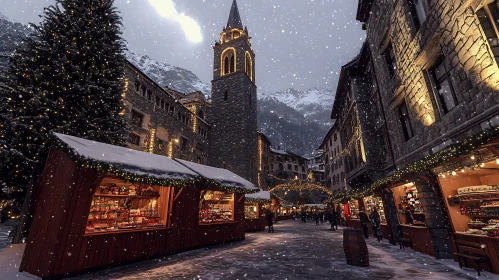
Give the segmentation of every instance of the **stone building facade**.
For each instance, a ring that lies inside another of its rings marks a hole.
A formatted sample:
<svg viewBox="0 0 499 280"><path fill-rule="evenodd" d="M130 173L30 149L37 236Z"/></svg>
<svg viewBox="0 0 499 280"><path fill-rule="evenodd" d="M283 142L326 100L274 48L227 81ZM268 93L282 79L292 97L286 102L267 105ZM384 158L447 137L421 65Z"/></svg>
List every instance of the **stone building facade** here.
<svg viewBox="0 0 499 280"><path fill-rule="evenodd" d="M258 172L257 155L258 151L257 136L257 88L255 84L255 54L252 48L247 28L243 28L236 1L232 5L228 22L220 36L220 41L214 45L214 56L212 90L212 105L209 111L208 119L212 126L210 134L210 165L228 169L250 181L257 182Z"/></svg>
<svg viewBox="0 0 499 280"><path fill-rule="evenodd" d="M270 181L268 176L269 172L270 155L271 143L269 139L262 133L258 131L258 140L257 138L258 146L258 175L257 182L260 187L265 190L269 189L270 185Z"/></svg>
<svg viewBox="0 0 499 280"><path fill-rule="evenodd" d="M161 87L130 63L127 63L126 68L127 90L125 94L126 112L131 130L128 140L128 144L130 148L191 161L204 164L208 164L208 135L211 127L204 119L204 115L200 116L198 112L203 112L201 108L208 108L209 104L204 100L199 100L198 111L194 112L184 105L179 97L184 94L165 88Z"/></svg>
<svg viewBox="0 0 499 280"><path fill-rule="evenodd" d="M377 115L382 118L387 133L382 133L385 140L387 158L382 176L387 176L445 148L499 124L499 70L496 58L499 53L499 11L498 1L488 0L403 0L399 1L385 0L373 1L359 0L357 17L367 32L367 44L371 57L372 69L364 72L371 74L376 85L370 91L377 90ZM397 184L413 182L419 192L426 217L426 225L430 230L436 258L452 257L449 236L451 229L443 196L438 186L438 180L431 170L412 174L408 173L398 182L392 182L380 189L385 190ZM383 192L384 200L389 210L397 211L390 194ZM394 233L398 222L396 218L391 222Z"/></svg>
<svg viewBox="0 0 499 280"><path fill-rule="evenodd" d="M345 175L343 161L341 141L337 123L335 121L333 125L326 135L322 142L320 147L324 152L323 159L325 166L324 171L325 169L326 182L325 186L333 191L337 191L345 188Z"/></svg>
<svg viewBox="0 0 499 280"><path fill-rule="evenodd" d="M303 180L307 179L309 172L307 164L307 159L291 152L280 150L272 149L271 147L270 152L269 162L270 172L273 176L284 179L293 179L298 178Z"/></svg>

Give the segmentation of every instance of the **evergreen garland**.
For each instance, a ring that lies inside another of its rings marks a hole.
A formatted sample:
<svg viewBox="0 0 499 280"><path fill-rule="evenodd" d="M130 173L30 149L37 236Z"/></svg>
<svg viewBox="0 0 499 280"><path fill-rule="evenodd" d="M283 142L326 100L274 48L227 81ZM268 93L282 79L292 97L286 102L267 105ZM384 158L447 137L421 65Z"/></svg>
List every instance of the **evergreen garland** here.
<svg viewBox="0 0 499 280"><path fill-rule="evenodd" d="M377 190L389 184L402 181L407 176L423 172L429 171L434 168L465 155L469 154L478 149L483 145L488 143L495 138L499 136L499 125L485 130L466 139L458 143L451 145L444 149L434 154L427 156L421 160L415 162L396 172L392 175L376 181L372 184L359 188L345 191L335 192L328 200L328 202L337 203L341 202L344 199L357 198L361 198L372 195Z"/></svg>

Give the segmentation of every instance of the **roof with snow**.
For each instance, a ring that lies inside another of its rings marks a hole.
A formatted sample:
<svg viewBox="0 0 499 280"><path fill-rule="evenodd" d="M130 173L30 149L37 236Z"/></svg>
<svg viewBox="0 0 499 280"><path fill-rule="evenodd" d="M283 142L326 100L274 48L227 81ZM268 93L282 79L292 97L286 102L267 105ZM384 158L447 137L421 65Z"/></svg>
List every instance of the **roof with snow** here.
<svg viewBox="0 0 499 280"><path fill-rule="evenodd" d="M159 179L186 180L197 179L199 175L178 162L164 156L144 152L85 139L80 138L73 136L55 133L56 137L67 145L71 149L79 155L89 159L110 165L112 168L122 170L140 176L147 175Z"/></svg>
<svg viewBox="0 0 499 280"><path fill-rule="evenodd" d="M83 157L86 161L91 161L106 165L110 167L108 171L119 175L120 171L146 179L140 181L145 181L149 178L171 183L193 180L197 181L205 179L207 182L236 191L246 192L244 193L255 192L259 189L255 185L239 176L227 170L189 162L178 159L172 159L165 156L153 154L90 140L80 138L73 136L55 133L56 138L68 148L73 153L77 156ZM133 180L133 178L126 176L126 180Z"/></svg>
<svg viewBox="0 0 499 280"><path fill-rule="evenodd" d="M217 168L200 164L179 159L175 159L175 160L191 170L199 174L203 177L209 179L218 183L223 186L238 188L241 188L251 192L255 192L259 189L252 183L230 171L225 169Z"/></svg>
<svg viewBox="0 0 499 280"><path fill-rule="evenodd" d="M227 27L237 28L241 30L243 30L244 29L238 8L236 0L233 0L233 1L229 15L228 21L227 23Z"/></svg>
<svg viewBox="0 0 499 280"><path fill-rule="evenodd" d="M251 194L246 194L245 196L246 200L263 200L270 201L271 199L271 197L270 192L266 191L264 191L260 190L259 192Z"/></svg>
<svg viewBox="0 0 499 280"><path fill-rule="evenodd" d="M328 206L325 204L305 204L301 206L307 207L311 207L324 208Z"/></svg>

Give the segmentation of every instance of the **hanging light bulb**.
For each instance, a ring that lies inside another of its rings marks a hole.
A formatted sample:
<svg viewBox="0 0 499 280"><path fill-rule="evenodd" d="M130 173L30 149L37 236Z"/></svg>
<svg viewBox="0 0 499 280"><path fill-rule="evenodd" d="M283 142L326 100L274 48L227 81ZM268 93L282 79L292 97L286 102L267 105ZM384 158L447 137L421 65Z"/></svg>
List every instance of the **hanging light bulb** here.
<svg viewBox="0 0 499 280"><path fill-rule="evenodd" d="M463 169L460 171L464 173L465 171L465 169Z"/></svg>
<svg viewBox="0 0 499 280"><path fill-rule="evenodd" d="M471 158L470 156L471 160L475 160L476 159L475 155L471 155Z"/></svg>
<svg viewBox="0 0 499 280"><path fill-rule="evenodd" d="M499 158L497 159L496 160L496 164L499 164Z"/></svg>
<svg viewBox="0 0 499 280"><path fill-rule="evenodd" d="M458 174L454 171L452 171L452 175L455 176Z"/></svg>
<svg viewBox="0 0 499 280"><path fill-rule="evenodd" d="M445 174L442 174L442 177L445 178L446 177Z"/></svg>
<svg viewBox="0 0 499 280"><path fill-rule="evenodd" d="M481 163L480 166L481 167L483 168L485 165L484 163Z"/></svg>

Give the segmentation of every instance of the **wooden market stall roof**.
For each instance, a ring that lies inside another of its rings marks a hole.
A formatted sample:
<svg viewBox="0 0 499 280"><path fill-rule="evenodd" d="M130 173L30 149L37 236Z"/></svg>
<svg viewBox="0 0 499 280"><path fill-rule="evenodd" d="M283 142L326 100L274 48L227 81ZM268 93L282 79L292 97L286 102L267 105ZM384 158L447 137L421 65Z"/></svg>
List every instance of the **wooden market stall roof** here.
<svg viewBox="0 0 499 280"><path fill-rule="evenodd" d="M236 192L251 193L256 192L258 189L255 185L239 176L227 170L203 165L178 159L172 159L165 156L133 150L128 148L117 146L57 133L54 134L56 138L55 145L64 151L77 163L84 167L96 168L104 172L111 173L126 181L137 182L159 185L185 186L187 181L193 184L196 182L202 182Z"/></svg>
<svg viewBox="0 0 499 280"><path fill-rule="evenodd" d="M259 192L251 194L246 194L245 196L245 200L249 202L269 202L271 201L271 197L270 192L260 190Z"/></svg>
<svg viewBox="0 0 499 280"><path fill-rule="evenodd" d="M179 159L174 159L189 169L195 172L204 178L216 183L220 185L225 188L238 189L242 189L247 193L253 193L259 190L254 184L230 171L225 169L217 168L200 164Z"/></svg>

